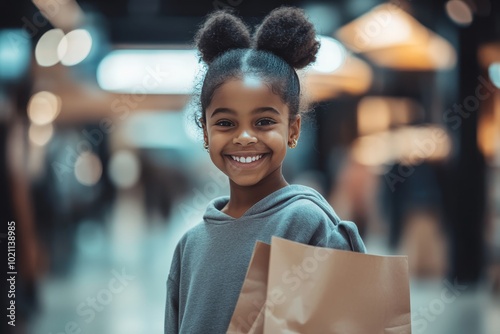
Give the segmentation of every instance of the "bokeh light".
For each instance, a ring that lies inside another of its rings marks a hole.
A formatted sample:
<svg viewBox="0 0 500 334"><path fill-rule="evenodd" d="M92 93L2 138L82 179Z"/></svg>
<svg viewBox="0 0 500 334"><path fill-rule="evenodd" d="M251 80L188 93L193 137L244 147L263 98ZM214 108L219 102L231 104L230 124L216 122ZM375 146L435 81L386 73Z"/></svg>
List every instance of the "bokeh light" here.
<svg viewBox="0 0 500 334"><path fill-rule="evenodd" d="M38 146L43 146L47 144L49 142L53 135L54 130L53 125L49 123L44 125L31 124L29 128L28 134L30 141L34 144Z"/></svg>
<svg viewBox="0 0 500 334"><path fill-rule="evenodd" d="M378 167L385 164L388 164L393 158L391 147L390 135L385 132L372 135L370 135L359 137L353 142L353 159L363 165L374 167Z"/></svg>
<svg viewBox="0 0 500 334"><path fill-rule="evenodd" d="M29 40L29 36L26 31L22 30L10 29L8 30L0 31L0 79L13 79L21 77L25 73L29 66L30 61L31 47L30 43L26 42Z"/></svg>
<svg viewBox="0 0 500 334"><path fill-rule="evenodd" d="M108 172L110 179L114 183L116 187L123 189L129 188L135 185L139 179L141 167L138 157L132 152L128 150L120 150L113 154L110 160Z"/></svg>
<svg viewBox="0 0 500 334"><path fill-rule="evenodd" d="M109 53L100 63L97 70L97 80L99 85L102 89L115 92L130 93L135 93L143 91L149 94L189 94L193 92L195 78L206 69L204 64L199 62L197 54L195 50L116 50Z"/></svg>
<svg viewBox="0 0 500 334"><path fill-rule="evenodd" d="M488 67L488 71L489 77L492 83L498 88L500 88L500 63L493 63Z"/></svg>
<svg viewBox="0 0 500 334"><path fill-rule="evenodd" d="M438 161L446 159L450 155L452 148L452 144L450 136L444 129L439 126L433 125L424 125L422 126L403 126L393 130L389 130L359 137L353 142L353 156L356 161L364 165L374 167L378 167L395 163L399 163L407 165L418 165L425 161Z"/></svg>
<svg viewBox="0 0 500 334"><path fill-rule="evenodd" d="M445 6L447 13L451 20L452 20L457 24L464 26L470 25L473 20L473 14L471 9L468 4L463 1L457 0L453 0L447 2Z"/></svg>
<svg viewBox="0 0 500 334"><path fill-rule="evenodd" d="M357 113L358 133L361 135L365 135L382 131L387 130L391 123L391 111L389 103L386 99L375 97L366 97L360 101Z"/></svg>
<svg viewBox="0 0 500 334"><path fill-rule="evenodd" d="M28 115L31 121L36 124L41 125L47 124L55 120L60 112L61 108L61 99L53 93L46 91L42 91L33 95L30 100L28 104Z"/></svg>
<svg viewBox="0 0 500 334"><path fill-rule="evenodd" d="M74 171L76 179L83 185L91 186L96 184L100 179L102 175L102 165L101 161L98 156L94 153L90 152L83 152L77 159L75 165Z"/></svg>
<svg viewBox="0 0 500 334"><path fill-rule="evenodd" d="M340 68L343 64L345 60L346 56L346 51L343 45L338 41L332 38L324 36L320 36L319 40L321 44L316 60L312 65L313 69L319 72L328 73L333 72Z"/></svg>
<svg viewBox="0 0 500 334"><path fill-rule="evenodd" d="M58 48L59 44L64 37L64 32L60 29L51 29L44 34L39 40L35 48L35 58L37 62L40 66L47 67L52 66L56 64L60 61L60 57L58 53Z"/></svg>
<svg viewBox="0 0 500 334"><path fill-rule="evenodd" d="M77 64L83 61L89 54L91 50L92 46L92 38L90 34L87 30L83 29L77 29L70 32L63 37L58 45L57 49L57 53L60 59L62 64L68 66L72 66Z"/></svg>

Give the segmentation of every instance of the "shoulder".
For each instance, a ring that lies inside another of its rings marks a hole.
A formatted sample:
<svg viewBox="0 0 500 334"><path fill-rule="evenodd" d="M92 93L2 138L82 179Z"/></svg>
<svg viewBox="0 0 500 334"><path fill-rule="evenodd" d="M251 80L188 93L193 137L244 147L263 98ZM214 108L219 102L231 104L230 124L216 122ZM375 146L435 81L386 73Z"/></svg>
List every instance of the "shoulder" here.
<svg viewBox="0 0 500 334"><path fill-rule="evenodd" d="M288 216L292 216L293 218L304 219L308 221L313 221L328 220L328 216L326 212L316 203L308 199L297 199L288 205L285 210Z"/></svg>
<svg viewBox="0 0 500 334"><path fill-rule="evenodd" d="M339 249L351 250L361 252L366 252L364 244L359 234L356 224L352 222L343 220L336 214L333 208L320 193L310 187L294 185L299 195L292 201L285 211L289 211L289 215L293 216L293 220L299 220L307 223L310 227L314 229L314 234L309 243L313 245L321 246Z"/></svg>
<svg viewBox="0 0 500 334"><path fill-rule="evenodd" d="M289 214L295 217L306 218L306 219L315 221L322 220L328 221L332 220L336 221L339 220L332 207L320 193L314 189L303 185L291 185L293 192L297 194L290 200L285 210Z"/></svg>
<svg viewBox="0 0 500 334"><path fill-rule="evenodd" d="M282 201L277 205L273 214L273 218L277 220L281 224L303 236L315 234L318 229L327 230L337 224L338 220L330 205L326 201L318 192L311 188L300 185L289 185L288 193L286 200Z"/></svg>
<svg viewBox="0 0 500 334"><path fill-rule="evenodd" d="M180 252L194 242L196 243L196 240L200 238L200 236L204 235L206 228L206 227L203 221L202 221L193 226L186 231L179 240L177 244L176 251Z"/></svg>
<svg viewBox="0 0 500 334"><path fill-rule="evenodd" d="M172 258L169 277L173 278L178 276L180 272L181 268L181 263L186 253L190 253L190 247L196 244L196 238L197 240L202 233L205 225L201 223L194 226L187 230L177 242Z"/></svg>

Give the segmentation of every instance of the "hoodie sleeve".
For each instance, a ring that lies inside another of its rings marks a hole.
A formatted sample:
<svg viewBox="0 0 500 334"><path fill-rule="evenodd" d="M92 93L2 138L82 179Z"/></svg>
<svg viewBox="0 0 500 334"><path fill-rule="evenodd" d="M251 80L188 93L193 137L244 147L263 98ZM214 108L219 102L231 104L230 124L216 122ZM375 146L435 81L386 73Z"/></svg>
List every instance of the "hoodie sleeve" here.
<svg viewBox="0 0 500 334"><path fill-rule="evenodd" d="M362 239L359 234L357 226L353 222L349 221L340 221L337 226L340 233L342 233L349 242L352 251L363 253L366 253L366 248Z"/></svg>
<svg viewBox="0 0 500 334"><path fill-rule="evenodd" d="M179 302L180 298L179 287L180 263L182 244L182 239L176 247L172 260L166 286L167 284L166 303L165 308L164 331L165 334L174 334L179 333L180 322L179 315Z"/></svg>
<svg viewBox="0 0 500 334"><path fill-rule="evenodd" d="M177 283L169 276L167 283L167 296L165 314L165 327L164 334L175 334L179 332L178 323L179 325L179 288Z"/></svg>

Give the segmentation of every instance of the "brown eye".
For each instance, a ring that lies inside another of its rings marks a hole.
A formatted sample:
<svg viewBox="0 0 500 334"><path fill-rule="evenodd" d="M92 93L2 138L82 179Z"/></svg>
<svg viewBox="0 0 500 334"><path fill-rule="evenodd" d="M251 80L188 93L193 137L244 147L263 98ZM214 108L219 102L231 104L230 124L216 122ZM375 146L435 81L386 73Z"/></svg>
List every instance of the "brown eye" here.
<svg viewBox="0 0 500 334"><path fill-rule="evenodd" d="M226 127L231 126L232 126L232 123L229 121L225 120L221 120L215 123L215 125Z"/></svg>
<svg viewBox="0 0 500 334"><path fill-rule="evenodd" d="M274 120L270 119L262 119L257 122L258 127L259 126L266 126L276 124L276 122Z"/></svg>

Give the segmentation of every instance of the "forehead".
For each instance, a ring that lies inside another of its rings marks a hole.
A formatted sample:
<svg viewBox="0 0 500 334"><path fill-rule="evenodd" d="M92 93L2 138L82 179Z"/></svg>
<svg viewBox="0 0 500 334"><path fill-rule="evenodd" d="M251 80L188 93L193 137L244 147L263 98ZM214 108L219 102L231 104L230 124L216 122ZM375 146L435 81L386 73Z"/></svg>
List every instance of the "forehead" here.
<svg viewBox="0 0 500 334"><path fill-rule="evenodd" d="M274 93L269 85L257 76L247 75L242 78L236 78L228 80L218 88L215 91L210 104L207 109L207 113L211 113L216 108L227 108L237 110L252 110L260 107L269 106L283 112L288 110L287 105L284 103L279 95Z"/></svg>

